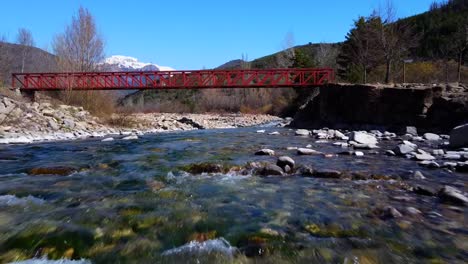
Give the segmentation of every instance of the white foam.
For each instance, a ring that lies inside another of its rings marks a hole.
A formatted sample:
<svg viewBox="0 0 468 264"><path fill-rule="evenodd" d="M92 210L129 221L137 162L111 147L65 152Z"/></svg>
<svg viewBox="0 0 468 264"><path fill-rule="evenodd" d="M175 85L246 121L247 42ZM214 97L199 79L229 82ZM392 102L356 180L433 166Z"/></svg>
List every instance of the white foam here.
<svg viewBox="0 0 468 264"><path fill-rule="evenodd" d="M233 257L235 252L236 252L237 248L231 246L228 241L223 238L216 238L218 239L203 241L205 242L192 241L182 246L173 249L167 250L162 253L163 256L169 256L174 255L185 254L196 255L201 253L206 254L216 253L225 255L229 257Z"/></svg>
<svg viewBox="0 0 468 264"><path fill-rule="evenodd" d="M54 260L50 260L46 258L34 258L36 259L31 259L22 261L12 262L9 264L91 264L91 262L87 260L81 259L83 260L70 260L64 259Z"/></svg>
<svg viewBox="0 0 468 264"><path fill-rule="evenodd" d="M44 200L30 195L30 196L19 198L14 195L4 195L0 196L0 206L24 206L29 204L33 204L40 205L44 204L46 202Z"/></svg>

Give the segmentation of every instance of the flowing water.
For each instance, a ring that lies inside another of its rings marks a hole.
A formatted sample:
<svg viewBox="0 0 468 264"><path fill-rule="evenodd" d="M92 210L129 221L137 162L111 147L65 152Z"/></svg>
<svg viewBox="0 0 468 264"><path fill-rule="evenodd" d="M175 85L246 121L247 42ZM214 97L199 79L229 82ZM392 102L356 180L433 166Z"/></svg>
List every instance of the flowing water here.
<svg viewBox="0 0 468 264"><path fill-rule="evenodd" d="M368 151L364 157L346 156L297 156L295 152L286 150L287 146L303 147L309 144L315 149L327 153L338 153L344 150L329 143L314 143L313 139L293 136L293 130L279 129L282 135L257 134L254 127L239 129L198 131L149 135L133 141L102 142L93 140L0 147L0 262L35 263L304 263L463 263L468 257L468 241L467 212L465 208L441 203L437 197L416 195L407 187L418 182L400 179L409 175L411 170L421 170L427 178L423 183L434 188L447 184L466 192L466 174L453 173L442 169L430 170L419 167L416 162L396 157L390 157ZM275 157L261 157L252 155L260 148L272 148L280 155L289 155L299 164L312 166L316 169L332 169L375 176L373 180L320 179L298 175L285 177L261 177L233 172L192 174L183 171L188 165L204 162L234 166L242 166L251 161L276 161ZM390 219L379 217L376 211L390 205L398 209L404 216ZM414 215L406 213L408 207L418 208L422 214ZM45 168L62 168L47 175ZM396 142L385 142L381 147L394 146Z"/></svg>

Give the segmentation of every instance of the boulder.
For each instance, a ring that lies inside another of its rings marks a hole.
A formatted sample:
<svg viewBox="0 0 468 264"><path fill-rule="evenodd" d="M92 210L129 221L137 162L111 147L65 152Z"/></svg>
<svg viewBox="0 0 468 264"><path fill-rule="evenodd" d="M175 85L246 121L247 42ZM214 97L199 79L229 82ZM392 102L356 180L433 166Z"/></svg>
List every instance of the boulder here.
<svg viewBox="0 0 468 264"><path fill-rule="evenodd" d="M413 146L405 144L400 144L393 150L395 154L400 155L405 155L415 151L417 149L413 147Z"/></svg>
<svg viewBox="0 0 468 264"><path fill-rule="evenodd" d="M54 120L50 119L48 122L48 126L53 130L55 131L59 129L60 128L58 124Z"/></svg>
<svg viewBox="0 0 468 264"><path fill-rule="evenodd" d="M424 139L431 141L437 141L441 139L442 138L438 135L433 133L425 133L423 137L424 137Z"/></svg>
<svg viewBox="0 0 468 264"><path fill-rule="evenodd" d="M282 156L278 158L276 165L280 167L284 170L286 166L289 166L292 170L295 166L295 161L291 158L287 156Z"/></svg>
<svg viewBox="0 0 468 264"><path fill-rule="evenodd" d="M274 156L275 154L274 150L268 149L262 149L258 151L254 154L256 155L261 156Z"/></svg>
<svg viewBox="0 0 468 264"><path fill-rule="evenodd" d="M450 137L450 147L455 148L457 148L468 147L468 123L454 128L451 132Z"/></svg>
<svg viewBox="0 0 468 264"><path fill-rule="evenodd" d="M284 175L283 170L282 168L276 165L272 164L266 164L263 168L259 170L259 174L262 176L280 176Z"/></svg>
<svg viewBox="0 0 468 264"><path fill-rule="evenodd" d="M373 135L363 132L355 132L357 131L350 133L349 139L352 141L362 144L372 145L376 145L378 143L377 138Z"/></svg>

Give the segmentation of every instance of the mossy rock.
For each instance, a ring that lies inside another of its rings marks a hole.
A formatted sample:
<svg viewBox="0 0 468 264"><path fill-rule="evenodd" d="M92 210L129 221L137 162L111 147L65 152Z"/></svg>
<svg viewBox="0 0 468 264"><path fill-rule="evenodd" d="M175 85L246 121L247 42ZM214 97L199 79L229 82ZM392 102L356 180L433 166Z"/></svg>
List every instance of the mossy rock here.
<svg viewBox="0 0 468 264"><path fill-rule="evenodd" d="M296 251L293 243L286 243L286 239L284 237L277 235L268 234L260 231L255 233L247 234L242 234L236 238L233 239L233 243L239 248L242 253L251 258L254 257L265 257L270 255L279 253L284 256L290 257L294 257Z"/></svg>
<svg viewBox="0 0 468 264"><path fill-rule="evenodd" d="M217 236L217 231L215 230L211 230L213 231L198 233L200 232L196 232L192 234L188 237L187 242L194 241L200 242L204 242L208 240L212 240L216 238Z"/></svg>
<svg viewBox="0 0 468 264"><path fill-rule="evenodd" d="M314 236L321 237L345 238L352 237L366 237L366 231L362 228L354 227L350 229L344 229L337 224L320 225L313 223L305 225L305 230Z"/></svg>
<svg viewBox="0 0 468 264"><path fill-rule="evenodd" d="M188 165L181 167L181 170L192 174L213 173L225 173L229 172L232 167L232 166L225 164L221 164L205 162L203 163L196 163Z"/></svg>
<svg viewBox="0 0 468 264"><path fill-rule="evenodd" d="M12 249L14 250L10 250L2 254L0 254L0 263L9 263L29 259L28 253L26 251L17 249Z"/></svg>
<svg viewBox="0 0 468 264"><path fill-rule="evenodd" d="M65 176L69 175L78 171L78 169L73 167L59 166L55 166L57 167L39 167L30 169L28 172L29 175L37 176L40 175L50 175Z"/></svg>
<svg viewBox="0 0 468 264"><path fill-rule="evenodd" d="M79 259L85 257L85 253L94 244L94 233L86 229L74 227L58 227L60 228L48 230L29 228L20 232L19 234L13 236L6 240L3 247L8 250L23 250L28 253L31 257L36 255L38 253L51 259L69 258L70 259Z"/></svg>

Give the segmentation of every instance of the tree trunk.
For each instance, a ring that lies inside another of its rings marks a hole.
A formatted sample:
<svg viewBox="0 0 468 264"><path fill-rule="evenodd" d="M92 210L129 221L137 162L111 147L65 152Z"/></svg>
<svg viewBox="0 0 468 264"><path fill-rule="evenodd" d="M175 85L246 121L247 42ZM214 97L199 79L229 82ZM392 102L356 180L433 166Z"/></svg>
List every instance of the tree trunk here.
<svg viewBox="0 0 468 264"><path fill-rule="evenodd" d="M458 63L457 74L457 80L459 84L461 81L461 68L463 56L463 52L460 52L459 57Z"/></svg>
<svg viewBox="0 0 468 264"><path fill-rule="evenodd" d="M445 82L448 83L449 83L449 59L446 59L445 64Z"/></svg>
<svg viewBox="0 0 468 264"><path fill-rule="evenodd" d="M365 85L367 82L367 70L365 66L364 68L364 74L363 79Z"/></svg>
<svg viewBox="0 0 468 264"><path fill-rule="evenodd" d="M388 83L390 82L391 70L391 62L389 59L386 63L386 68L385 83L389 84Z"/></svg>

